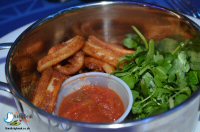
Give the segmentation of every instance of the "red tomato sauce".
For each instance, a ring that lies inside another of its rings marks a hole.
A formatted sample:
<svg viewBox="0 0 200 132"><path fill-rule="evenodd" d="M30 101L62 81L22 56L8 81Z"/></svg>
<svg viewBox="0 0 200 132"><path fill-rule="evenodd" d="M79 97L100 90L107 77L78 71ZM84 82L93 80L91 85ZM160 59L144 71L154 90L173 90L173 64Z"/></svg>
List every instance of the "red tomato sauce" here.
<svg viewBox="0 0 200 132"><path fill-rule="evenodd" d="M87 122L94 123L111 123L117 120L125 111L125 109L121 99L120 98L114 91L110 89L97 86L88 85L83 87L77 91L65 97L62 102L59 111L59 116L69 119L77 121Z"/></svg>

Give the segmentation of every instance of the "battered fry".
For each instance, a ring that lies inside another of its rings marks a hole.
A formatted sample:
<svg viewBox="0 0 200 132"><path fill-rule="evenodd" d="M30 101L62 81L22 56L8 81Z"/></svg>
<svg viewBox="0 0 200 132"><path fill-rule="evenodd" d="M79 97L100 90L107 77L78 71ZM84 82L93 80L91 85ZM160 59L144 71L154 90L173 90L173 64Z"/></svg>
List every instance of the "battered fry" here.
<svg viewBox="0 0 200 132"><path fill-rule="evenodd" d="M47 88L51 79L52 73L53 75L53 69L51 68L49 68L45 70L42 72L42 75L37 86L35 90L34 96L32 100L32 103L36 106L41 107L41 105L45 97L46 91Z"/></svg>
<svg viewBox="0 0 200 132"><path fill-rule="evenodd" d="M84 61L85 67L87 67L89 69L96 71L102 72L111 73L115 71L115 68L109 64L97 59L90 57L85 57L85 63Z"/></svg>
<svg viewBox="0 0 200 132"><path fill-rule="evenodd" d="M58 95L62 84L63 82L67 77L60 73L56 71L54 71L48 86L46 91L44 103L43 102L42 109L43 109L47 112L52 113L54 111L57 100Z"/></svg>
<svg viewBox="0 0 200 132"><path fill-rule="evenodd" d="M111 65L115 67L116 67L118 63L120 58L123 56L128 55L126 54L131 54L134 52L132 51L123 49L119 49L121 48L114 46L116 47L112 46L112 47L105 43L100 40L99 40L93 36L90 36L83 49L84 52L88 55L98 59L102 61L106 62Z"/></svg>
<svg viewBox="0 0 200 132"><path fill-rule="evenodd" d="M65 41L65 46L62 48L58 50L51 54L49 54L38 61L38 65L37 69L40 73L41 72L44 70L57 64L65 59L69 58L71 56L81 49L83 47L84 43L84 38L80 36L77 36L71 39L66 42Z"/></svg>
<svg viewBox="0 0 200 132"><path fill-rule="evenodd" d="M52 113L55 107L55 106L57 99L58 94L60 89L63 82L67 77L63 75L63 74L56 71L52 68L48 68L48 69L42 72L42 75L37 86L35 90L34 96L32 100L32 103L37 106L46 111L50 113Z"/></svg>
<svg viewBox="0 0 200 132"><path fill-rule="evenodd" d="M55 69L62 73L66 75L72 75L76 73L83 67L84 63L84 53L81 51L77 53L68 60L69 64L63 65L65 66L59 65L55 66Z"/></svg>

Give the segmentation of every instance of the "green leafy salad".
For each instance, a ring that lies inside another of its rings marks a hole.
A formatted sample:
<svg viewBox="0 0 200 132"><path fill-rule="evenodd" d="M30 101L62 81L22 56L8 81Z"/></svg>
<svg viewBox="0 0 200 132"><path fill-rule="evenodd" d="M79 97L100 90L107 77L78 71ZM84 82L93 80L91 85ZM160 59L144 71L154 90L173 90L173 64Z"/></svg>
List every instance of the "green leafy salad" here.
<svg viewBox="0 0 200 132"><path fill-rule="evenodd" d="M141 119L145 118L162 113L171 109L175 107L183 102L191 96L191 94L197 90L200 82L200 53L196 47L200 45L199 39L195 39L187 40L180 37L165 38L161 40L157 41L151 40L147 40L140 32L136 27L132 26L132 27L136 34L129 34L124 40L124 46L130 49L135 49L134 54L128 55L122 58L119 63L116 72L113 74L126 82L132 91L134 98L134 103L132 107L132 113L131 119Z"/></svg>

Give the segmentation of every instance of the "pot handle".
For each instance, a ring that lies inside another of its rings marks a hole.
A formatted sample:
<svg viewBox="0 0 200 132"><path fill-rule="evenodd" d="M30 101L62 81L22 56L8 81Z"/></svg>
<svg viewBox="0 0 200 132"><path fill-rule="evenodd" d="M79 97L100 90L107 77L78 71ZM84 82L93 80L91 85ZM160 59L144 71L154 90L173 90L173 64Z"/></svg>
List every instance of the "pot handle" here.
<svg viewBox="0 0 200 132"><path fill-rule="evenodd" d="M7 83L3 82L0 81L0 90L5 91L11 93L10 88L9 90L9 85Z"/></svg>
<svg viewBox="0 0 200 132"><path fill-rule="evenodd" d="M13 43L11 42L7 42L9 43L0 43L0 50L9 49Z"/></svg>
<svg viewBox="0 0 200 132"><path fill-rule="evenodd" d="M9 90L9 85L7 83L3 82L0 81L0 90L5 91L11 93L10 88ZM9 49L13 43L11 42L7 42L9 43L0 43L0 50Z"/></svg>

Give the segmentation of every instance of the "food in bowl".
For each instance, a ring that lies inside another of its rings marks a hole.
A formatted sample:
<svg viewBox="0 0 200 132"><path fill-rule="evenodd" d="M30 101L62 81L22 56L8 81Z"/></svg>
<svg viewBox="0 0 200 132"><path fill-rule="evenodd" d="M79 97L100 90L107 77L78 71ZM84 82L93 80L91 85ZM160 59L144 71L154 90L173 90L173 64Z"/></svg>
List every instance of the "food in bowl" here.
<svg viewBox="0 0 200 132"><path fill-rule="evenodd" d="M98 71L112 74L124 80L129 86L136 100L136 101L128 118L132 120L146 118L166 111L180 104L190 97L192 93L196 91L199 83L199 63L196 59L198 55L197 51L188 50L191 44L197 42L180 37L165 38L157 41L152 40L148 41L136 27L133 28L137 34L129 34L127 38L125 38L124 43L125 48L117 45L111 44L110 45L94 36L89 36L86 41L82 36L76 36L69 40L60 44L58 44L50 48L47 55L43 56L38 62L37 66L37 70L41 73L41 77L38 81L32 100L33 104L50 113L54 112L55 107L58 94L63 81L73 75L90 71ZM170 53L173 49L174 51Z"/></svg>
<svg viewBox="0 0 200 132"><path fill-rule="evenodd" d="M46 112L53 113L55 108L56 102L57 97L61 87L63 81L68 78L74 75L91 71L96 71L110 73L114 72L118 62L120 58L126 55L131 54L135 51L129 50L122 47L119 47L115 45L109 45L94 36L90 36L86 42L82 36L76 36L71 39L65 42L56 45L50 48L47 54L38 61L37 66L37 70L41 73L41 77L38 81L36 88L33 95L32 102L35 105L46 111Z"/></svg>
<svg viewBox="0 0 200 132"><path fill-rule="evenodd" d="M62 102L59 111L59 116L62 117L73 120L78 121L84 122L99 123L110 123L114 122L119 118L120 118L125 111L125 109L121 99L120 99L119 95L112 90L111 89L99 86L89 85L85 85L85 86L65 97Z"/></svg>
<svg viewBox="0 0 200 132"><path fill-rule="evenodd" d="M186 38L193 38L199 31L199 26L187 18L182 15L161 7L158 7L153 5L128 2L113 2L109 3L98 3L70 8L66 9L41 20L35 23L18 37L8 54L6 66L6 73L9 85L14 95L20 103L22 107L18 108L28 114L34 114L30 124L30 128L34 128L36 124L47 131L51 130L54 131L58 131L61 129L74 131L110 131L114 130L121 131L143 131L154 132L162 130L166 132L171 131L180 131L187 132L193 130L198 119L199 97L200 88L194 93L184 103L161 114L140 120L135 120L131 115L125 121L118 124L96 124L73 121L61 118L53 114L55 113L47 113L38 107L33 105L30 101L33 96L30 94L35 92L34 91L35 86L33 85L35 81L39 80L41 73L37 72L37 63L42 57L46 55L50 48L72 38L77 35L82 36L87 41L90 34L105 42L114 44L119 43L122 47L122 38L124 38L127 33L133 33L130 25L135 25L148 40L152 39L156 42L165 38L168 38L177 34L182 35ZM18 73L14 62L16 61L20 62L20 57L17 61L17 56L21 54L25 58L30 58L28 62L32 62L34 66L32 71L28 70L22 73ZM23 76L26 80L25 86L21 87L21 79ZM41 47L41 49L37 49L35 46ZM195 49L199 49L197 45ZM33 75L34 80L31 79ZM32 50L33 48L37 50Z"/></svg>
<svg viewBox="0 0 200 132"><path fill-rule="evenodd" d="M165 38L157 42L153 40L147 40L137 28L133 26L133 28L136 34L128 35L124 42L125 46L131 49L136 49L135 53L131 55L128 55L122 58L119 63L118 70L113 74L126 82L129 86L135 98L135 102L132 108L132 119L141 119L145 118L165 112L179 105L189 98L194 92L198 89L200 81L200 68L199 57L200 57L198 49L196 51L190 48L193 46L199 46L199 38L193 39L189 39L183 38L179 36L174 36L170 38Z"/></svg>
<svg viewBox="0 0 200 132"><path fill-rule="evenodd" d="M129 34L124 40L124 48L114 45L107 44L101 40L94 36L89 36L87 41L81 36L76 36L69 40L60 44L58 44L50 48L47 54L38 61L37 70L41 73L41 77L38 81L32 100L33 104L50 113L54 113L57 97L63 81L71 76L81 73L92 71L106 72L114 75L125 81L132 91L135 101L128 119L141 119L164 112L180 104L190 97L191 94L197 90L199 82L198 61L197 52L193 51L187 51L183 50L194 41L183 38L174 36L170 38L165 38L157 41L151 40L148 41L137 28L133 26L133 28L136 34ZM59 115L71 119L73 118L69 116L63 110ZM90 122L91 120L86 120L81 117L73 120L77 120ZM63 109L64 109L68 101L67 98L63 104ZM25 64L22 68L28 69ZM111 122L111 120L105 120L105 122ZM27 67L33 67L28 65L27 65ZM92 120L96 123L98 121Z"/></svg>

